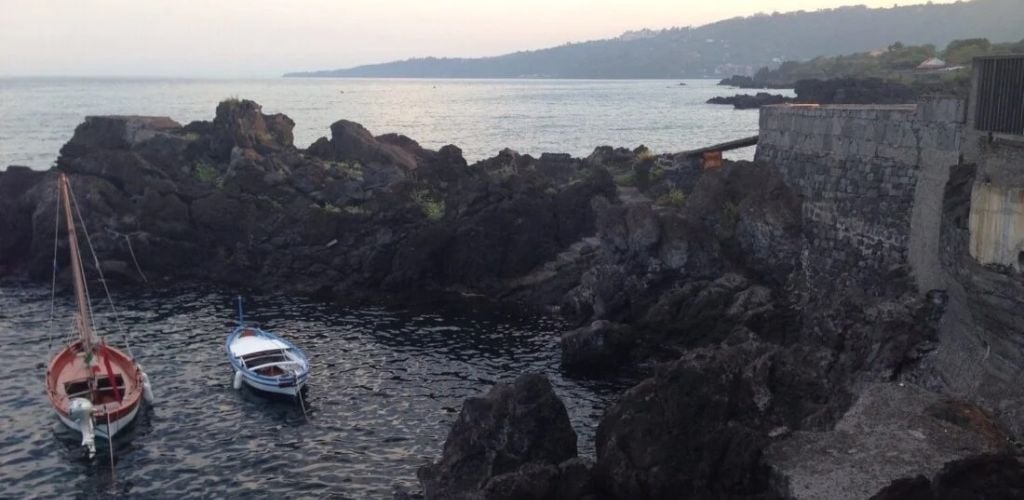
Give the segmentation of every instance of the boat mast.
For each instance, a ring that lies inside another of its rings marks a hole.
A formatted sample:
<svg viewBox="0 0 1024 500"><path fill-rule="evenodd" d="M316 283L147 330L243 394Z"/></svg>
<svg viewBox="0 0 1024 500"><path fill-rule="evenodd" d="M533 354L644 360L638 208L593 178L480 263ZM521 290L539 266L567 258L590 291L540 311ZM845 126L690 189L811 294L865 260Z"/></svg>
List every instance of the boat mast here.
<svg viewBox="0 0 1024 500"><path fill-rule="evenodd" d="M70 193L70 184L66 174L61 173L59 179L60 195L64 205L68 229L71 265L78 309L77 321L80 334L80 338L84 352L92 352L93 342L93 335L91 329L91 317L89 313L88 302L85 286L85 281L75 224L71 206Z"/></svg>

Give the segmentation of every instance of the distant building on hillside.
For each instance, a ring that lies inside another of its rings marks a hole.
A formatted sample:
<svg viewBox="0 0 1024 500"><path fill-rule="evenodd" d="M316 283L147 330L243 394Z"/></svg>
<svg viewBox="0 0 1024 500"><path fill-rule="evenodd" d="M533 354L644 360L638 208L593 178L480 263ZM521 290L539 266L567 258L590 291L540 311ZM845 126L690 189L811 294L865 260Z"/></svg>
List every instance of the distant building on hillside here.
<svg viewBox="0 0 1024 500"><path fill-rule="evenodd" d="M936 57L931 58L927 59L917 66L916 70L922 70L922 71L943 69L946 68L947 64L946 62Z"/></svg>

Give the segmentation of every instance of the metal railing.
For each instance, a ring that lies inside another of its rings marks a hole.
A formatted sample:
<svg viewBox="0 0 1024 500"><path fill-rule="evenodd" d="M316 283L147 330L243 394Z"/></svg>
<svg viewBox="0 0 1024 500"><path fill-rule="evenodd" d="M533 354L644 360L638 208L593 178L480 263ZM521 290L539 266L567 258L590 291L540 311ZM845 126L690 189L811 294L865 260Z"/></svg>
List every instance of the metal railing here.
<svg viewBox="0 0 1024 500"><path fill-rule="evenodd" d="M975 97L974 124L975 130L1020 135L1024 135L1024 55L1015 55L1011 56L1001 56L981 57L974 59Z"/></svg>

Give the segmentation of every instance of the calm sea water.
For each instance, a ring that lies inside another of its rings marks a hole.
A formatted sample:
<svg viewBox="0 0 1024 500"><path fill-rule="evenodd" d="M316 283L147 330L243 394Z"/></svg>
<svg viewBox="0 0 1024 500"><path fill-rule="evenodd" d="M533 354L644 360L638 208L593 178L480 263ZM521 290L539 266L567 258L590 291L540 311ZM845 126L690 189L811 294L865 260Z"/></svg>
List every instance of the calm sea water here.
<svg viewBox="0 0 1024 500"><path fill-rule="evenodd" d="M494 313L447 313L378 309L346 309L279 295L249 297L248 318L289 337L308 351L314 369L306 398L308 420L295 402L265 398L248 389L232 390L232 373L221 349L234 314L232 293L207 286L113 290L125 326L133 332L133 347L153 382L157 404L141 412L132 428L115 438L116 475L112 474L104 441L98 457L90 462L79 445L80 437L64 428L52 411L43 388L44 362L48 360L50 299L48 287L0 282L0 342L6 354L0 372L5 385L0 394L0 497L175 498L390 498L396 485L416 489L415 468L439 456L444 438L464 398L484 392L495 383L528 371L547 374L568 408L583 454L593 455L593 432L604 407L624 386L622 382L590 382L564 378L558 370L558 323L544 318L495 317ZM57 294L55 331L68 332L73 305L69 295ZM101 329L113 322L108 313L100 317Z"/></svg>
<svg viewBox="0 0 1024 500"><path fill-rule="evenodd" d="M217 102L229 97L249 98L262 104L266 113L287 113L295 122L295 145L304 148L321 136L329 136L329 125L342 118L359 122L376 134L395 132L404 134L433 149L452 143L460 147L470 162L490 157L507 146L522 153L563 152L584 156L600 145L634 147L643 143L657 152L674 152L757 134L757 111L705 104L708 98L737 92L706 80L667 81L491 80L343 79L185 80L149 79L19 79L0 79L0 168L15 164L42 169L54 164L59 150L86 115L124 114L169 116L183 124L193 120L212 120ZM751 149L731 154L733 158L749 158L753 153Z"/></svg>

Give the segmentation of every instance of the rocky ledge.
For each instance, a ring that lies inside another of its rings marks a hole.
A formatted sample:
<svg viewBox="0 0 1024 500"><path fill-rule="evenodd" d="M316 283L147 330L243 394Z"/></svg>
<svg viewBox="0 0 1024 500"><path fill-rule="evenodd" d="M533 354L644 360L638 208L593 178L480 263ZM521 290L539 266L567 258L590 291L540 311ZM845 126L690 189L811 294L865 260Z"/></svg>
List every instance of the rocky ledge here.
<svg viewBox="0 0 1024 500"><path fill-rule="evenodd" d="M754 95L740 94L729 97L715 97L708 100L707 104L731 105L736 109L753 109L768 105L773 105L794 102L794 99L783 96L780 94L772 94L760 92Z"/></svg>
<svg viewBox="0 0 1024 500"><path fill-rule="evenodd" d="M793 88L796 97L786 97L779 94L760 92L755 95L740 94L729 97L714 97L706 102L710 104L733 105L735 109L754 109L763 106L789 103L825 105L830 104L903 104L916 102L919 96L917 91L901 83L874 78L839 78L826 80L812 79L800 80L784 88ZM741 88L766 88L752 83ZM731 81L727 79L722 82Z"/></svg>
<svg viewBox="0 0 1024 500"><path fill-rule="evenodd" d="M857 410L867 387L904 382L935 344L936 323L945 302L920 295L903 268L894 268L868 288L837 275L830 295L806 293L803 255L811 248L801 220L802 203L771 165L735 161L709 171L685 155L655 154L646 149L598 148L585 159L550 153L536 158L507 150L470 166L455 145L430 150L399 134L374 135L358 124L341 120L308 149L294 147L290 118L265 114L256 102L232 100L219 104L214 121L181 125L163 117L88 117L62 151L54 172L11 167L0 175L0 272L50 280L56 171L67 171L107 279L138 280L133 254L149 280L187 278L305 293L333 301L482 300L560 314L572 327L561 336L564 369L583 378L628 373L643 379L605 411L596 436L596 460L577 457L575 437L561 404L542 377L528 376L467 401L438 462L421 471L426 496L433 498L772 498L790 496L836 444L848 442L847 421L864 428L895 413ZM995 444L902 455L898 467L861 475L880 487L910 474L937 478L921 487L943 492L939 464L982 452L1006 452ZM959 423L957 400L936 406L909 389L894 396L915 403L925 437ZM864 449L833 464L870 464L896 430L863 433ZM1001 431L968 425L963 436L1002 436ZM1013 481L1014 475L978 467L989 481ZM984 409L965 410L971 422L986 422Z"/></svg>

